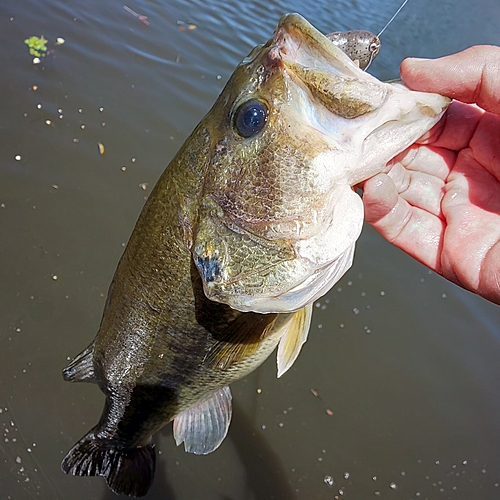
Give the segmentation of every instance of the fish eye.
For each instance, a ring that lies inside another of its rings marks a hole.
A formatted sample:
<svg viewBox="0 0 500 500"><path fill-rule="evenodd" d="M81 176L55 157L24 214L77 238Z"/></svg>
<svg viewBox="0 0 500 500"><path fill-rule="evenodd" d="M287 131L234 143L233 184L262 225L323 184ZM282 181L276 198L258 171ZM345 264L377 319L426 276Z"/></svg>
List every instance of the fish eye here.
<svg viewBox="0 0 500 500"><path fill-rule="evenodd" d="M267 104L260 100L253 99L245 102L238 107L234 116L234 125L238 134L243 137L247 138L252 137L259 133L264 127L267 121L269 113L269 109Z"/></svg>

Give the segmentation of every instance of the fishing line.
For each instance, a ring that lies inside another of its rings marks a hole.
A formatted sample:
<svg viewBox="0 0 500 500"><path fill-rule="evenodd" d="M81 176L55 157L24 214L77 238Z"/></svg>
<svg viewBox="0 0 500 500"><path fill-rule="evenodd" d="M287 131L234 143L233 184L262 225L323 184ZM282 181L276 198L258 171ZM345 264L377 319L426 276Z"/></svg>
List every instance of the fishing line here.
<svg viewBox="0 0 500 500"><path fill-rule="evenodd" d="M382 34L392 22L396 17L402 9L408 2L410 0L404 0L400 6L390 19L382 29L376 37L376 41L370 47L371 55L370 53L370 58L367 65L365 66L364 71L367 71L372 62L374 57L380 48L380 41L379 39Z"/></svg>
<svg viewBox="0 0 500 500"><path fill-rule="evenodd" d="M381 35L392 22L399 13L407 3L410 0L404 0L404 1L397 10L391 18L382 29L377 36L378 37L382 36Z"/></svg>

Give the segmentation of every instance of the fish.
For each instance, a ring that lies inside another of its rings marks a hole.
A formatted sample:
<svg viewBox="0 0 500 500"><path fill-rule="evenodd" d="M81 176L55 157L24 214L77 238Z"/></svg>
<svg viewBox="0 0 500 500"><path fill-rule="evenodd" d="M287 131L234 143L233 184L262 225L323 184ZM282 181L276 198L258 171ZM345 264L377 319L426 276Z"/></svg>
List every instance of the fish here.
<svg viewBox="0 0 500 500"><path fill-rule="evenodd" d="M352 187L380 172L389 160L412 144L438 121L450 100L439 95L410 91L400 83L384 83L364 71L333 42L297 14L282 19L274 35L265 45L256 47L236 70L210 115L234 128L230 134L225 129L211 132L214 146L206 171L207 177L199 203L199 221L193 231L193 257L202 277L205 294L209 299L227 304L236 310L266 313L298 310L325 294L352 265L355 243L361 231L363 220L363 204ZM245 255L236 249L245 248Z"/></svg>
<svg viewBox="0 0 500 500"><path fill-rule="evenodd" d="M388 160L411 144L438 121L449 101L438 95L412 92L402 86L384 84L364 71L339 48L297 13L283 16L269 42L255 48L235 70L217 100L164 171L145 204L111 282L99 329L93 342L70 362L63 372L65 381L96 383L106 398L99 422L73 446L62 461L63 472L79 476L103 476L113 492L133 496L144 496L153 482L156 458L152 435L172 421L174 442L194 454L209 454L218 448L227 434L231 418L231 384L253 371L277 349L278 376L282 376L294 363L309 333L313 301L327 290L348 268L363 219L362 201L352 187L381 170Z"/></svg>

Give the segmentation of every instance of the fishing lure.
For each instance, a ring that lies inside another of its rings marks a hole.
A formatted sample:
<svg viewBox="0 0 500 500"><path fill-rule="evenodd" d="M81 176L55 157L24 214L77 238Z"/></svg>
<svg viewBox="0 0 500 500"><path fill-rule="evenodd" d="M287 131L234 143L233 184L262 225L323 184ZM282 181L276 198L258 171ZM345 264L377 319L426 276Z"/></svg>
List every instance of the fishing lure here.
<svg viewBox="0 0 500 500"><path fill-rule="evenodd" d="M377 35L367 30L351 30L344 32L337 31L326 35L329 39L354 61L357 62L360 68L366 71L372 62L379 53L381 48L381 44L380 37L383 33L396 17L409 0L405 0L391 18Z"/></svg>

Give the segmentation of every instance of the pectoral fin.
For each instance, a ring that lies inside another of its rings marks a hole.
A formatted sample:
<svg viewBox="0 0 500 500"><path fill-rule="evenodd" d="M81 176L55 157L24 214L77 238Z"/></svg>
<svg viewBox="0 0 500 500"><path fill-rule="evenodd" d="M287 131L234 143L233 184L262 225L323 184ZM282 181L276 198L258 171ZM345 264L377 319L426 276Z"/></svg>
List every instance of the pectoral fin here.
<svg viewBox="0 0 500 500"><path fill-rule="evenodd" d="M280 340L277 354L278 378L282 376L293 364L299 355L302 345L306 342L310 326L312 314L312 309L313 303L306 306L295 313L292 319L286 324L286 331Z"/></svg>
<svg viewBox="0 0 500 500"><path fill-rule="evenodd" d="M224 439L227 434L232 414L231 393L229 387L226 386L217 390L200 402L176 416L173 423L173 434L177 446L184 442L185 451L199 455L210 453L217 449Z"/></svg>
<svg viewBox="0 0 500 500"><path fill-rule="evenodd" d="M262 341L273 328L278 315L274 314L267 314L245 313L237 317L228 327L224 332L217 337L217 344L206 357L204 361L205 365L222 370L226 370L230 368L234 365L251 356L258 350Z"/></svg>

